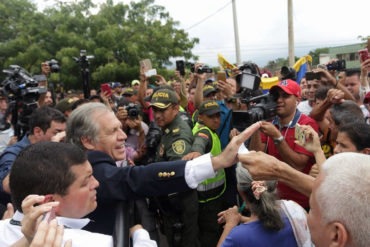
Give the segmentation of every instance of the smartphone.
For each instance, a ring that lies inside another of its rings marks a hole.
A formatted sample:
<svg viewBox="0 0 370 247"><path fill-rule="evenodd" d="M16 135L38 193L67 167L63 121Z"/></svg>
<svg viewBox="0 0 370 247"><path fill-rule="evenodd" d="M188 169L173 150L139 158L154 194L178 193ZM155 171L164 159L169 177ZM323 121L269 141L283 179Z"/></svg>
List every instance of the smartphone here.
<svg viewBox="0 0 370 247"><path fill-rule="evenodd" d="M108 95L109 98L110 96L110 99L113 95L112 91L108 83L104 83L106 84L101 84L101 91Z"/></svg>
<svg viewBox="0 0 370 247"><path fill-rule="evenodd" d="M156 69L151 69L147 71L146 70L145 75L146 77L150 77L156 75L157 75L157 73Z"/></svg>
<svg viewBox="0 0 370 247"><path fill-rule="evenodd" d="M148 72L147 71L152 69L152 65L150 60L149 59L145 59L140 61L140 66L143 67L144 67L144 72Z"/></svg>
<svg viewBox="0 0 370 247"><path fill-rule="evenodd" d="M319 73L310 72L306 72L305 75L306 80L308 81L315 80L315 79L320 80L321 78Z"/></svg>
<svg viewBox="0 0 370 247"><path fill-rule="evenodd" d="M176 70L177 70L179 71L181 76L185 76L185 70L184 61L182 60L177 60L176 63Z"/></svg>
<svg viewBox="0 0 370 247"><path fill-rule="evenodd" d="M218 71L217 74L217 80L220 80L225 82L226 80L226 72L222 71Z"/></svg>
<svg viewBox="0 0 370 247"><path fill-rule="evenodd" d="M369 54L368 49L362 49L364 50L359 50L358 53L361 58L361 59L363 62L370 58Z"/></svg>
<svg viewBox="0 0 370 247"><path fill-rule="evenodd" d="M295 127L295 139L299 141L298 142L302 145L306 143L306 139L305 135L302 130L301 125L300 125L297 123Z"/></svg>

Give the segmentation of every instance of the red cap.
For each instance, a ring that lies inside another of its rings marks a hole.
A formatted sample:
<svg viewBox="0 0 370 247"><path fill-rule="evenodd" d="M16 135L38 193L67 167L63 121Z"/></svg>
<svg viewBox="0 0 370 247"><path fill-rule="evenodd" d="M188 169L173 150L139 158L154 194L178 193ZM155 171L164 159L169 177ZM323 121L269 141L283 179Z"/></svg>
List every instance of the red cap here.
<svg viewBox="0 0 370 247"><path fill-rule="evenodd" d="M363 103L366 104L370 102L370 92L368 92L365 96Z"/></svg>
<svg viewBox="0 0 370 247"><path fill-rule="evenodd" d="M290 79L285 80L281 81L280 80L279 84L274 86L270 88L270 92L273 90L277 89L275 88L280 88L285 92L291 95L296 95L294 96L300 97L301 95L301 89L299 85L294 81Z"/></svg>

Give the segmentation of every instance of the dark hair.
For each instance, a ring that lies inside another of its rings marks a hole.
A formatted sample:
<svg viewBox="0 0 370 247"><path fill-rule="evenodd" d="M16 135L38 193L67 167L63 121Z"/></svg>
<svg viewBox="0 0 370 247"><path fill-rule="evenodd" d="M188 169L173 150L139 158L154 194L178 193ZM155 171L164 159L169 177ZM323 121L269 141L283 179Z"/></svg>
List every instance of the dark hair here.
<svg viewBox="0 0 370 247"><path fill-rule="evenodd" d="M89 97L89 101L91 101L95 99L97 99L102 103L104 103L103 99L97 94L96 95L92 95Z"/></svg>
<svg viewBox="0 0 370 247"><path fill-rule="evenodd" d="M346 72L346 77L351 77L349 76L357 75L359 78L361 74L361 70L358 68L354 68L352 69L347 69Z"/></svg>
<svg viewBox="0 0 370 247"><path fill-rule="evenodd" d="M315 98L317 99L324 100L327 96L327 94L330 89L331 88L326 86L322 86L318 88L315 93Z"/></svg>
<svg viewBox="0 0 370 247"><path fill-rule="evenodd" d="M240 166L238 166L236 170L237 179L237 183L240 190L245 193L246 197L250 204L250 208L251 212L257 216L263 227L267 230L279 231L284 227L284 223L279 211L276 207L276 202L277 198L276 193L276 181L266 181L267 191L262 193L259 200L255 199L252 189L252 179L248 171Z"/></svg>
<svg viewBox="0 0 370 247"><path fill-rule="evenodd" d="M79 106L85 103L89 103L90 101L87 99L79 99L74 102L73 103L71 107L71 109L72 111L78 107Z"/></svg>
<svg viewBox="0 0 370 247"><path fill-rule="evenodd" d="M63 113L62 113L58 110L48 106L43 106L40 108L38 108L34 110L30 116L29 124L30 132L32 135L35 127L39 127L44 132L46 132L48 128L50 128L52 120L53 121L61 123L65 123L66 122L66 118Z"/></svg>
<svg viewBox="0 0 370 247"><path fill-rule="evenodd" d="M40 142L26 147L22 150L13 163L10 174L10 184L11 196L14 207L18 210L22 211L21 206L23 201L28 195L35 194L41 195L56 194L63 196L67 194L69 186L75 181L75 177L70 168L75 165L82 165L87 159L86 154L79 148L71 144L54 142Z"/></svg>
<svg viewBox="0 0 370 247"><path fill-rule="evenodd" d="M339 132L343 132L347 134L347 135L351 141L356 147L357 150L360 151L366 148L370 148L370 125L369 125L365 123L361 123L355 122L356 123L351 123L345 124L339 128Z"/></svg>
<svg viewBox="0 0 370 247"><path fill-rule="evenodd" d="M365 122L365 121L361 108L354 102L350 100L346 100L346 101L340 104L336 104L331 107L330 109L330 113L335 123L335 125L339 126L347 123L358 122Z"/></svg>

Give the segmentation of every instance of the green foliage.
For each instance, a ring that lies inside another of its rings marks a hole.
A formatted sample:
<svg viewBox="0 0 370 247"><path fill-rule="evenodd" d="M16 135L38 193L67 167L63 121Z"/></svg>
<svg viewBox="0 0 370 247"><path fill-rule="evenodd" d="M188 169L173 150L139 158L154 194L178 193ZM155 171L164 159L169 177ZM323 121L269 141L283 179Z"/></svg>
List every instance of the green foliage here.
<svg viewBox="0 0 370 247"><path fill-rule="evenodd" d="M97 14L91 14L90 10L95 7L91 0L82 0L69 3L60 0L55 7L44 10L42 13L36 11L36 6L29 0L1 0L0 5L0 68L5 69L12 64L20 65L33 74L41 74L40 62L54 58L58 60L61 66L61 74L50 76L53 81L62 80L66 88L82 88L80 68L71 57L79 57L79 51L83 49L87 50L87 54L96 56L90 62L92 88L98 88L100 83L111 81L127 82L139 77L139 61L147 58L151 60L154 67L165 76L170 76L173 72L166 71L165 66L171 64L170 59L174 57L182 57L186 59L196 59L191 51L195 44L199 42L198 38L190 39L185 31L177 28L178 24L162 6L155 5L153 0L143 0L129 4L119 3L115 5L109 0L102 4ZM2 74L0 79L5 78Z"/></svg>
<svg viewBox="0 0 370 247"><path fill-rule="evenodd" d="M320 54L327 54L329 52L329 48L318 48L314 50L309 52L309 56L310 54L312 58L312 64L314 65L318 65L319 63Z"/></svg>

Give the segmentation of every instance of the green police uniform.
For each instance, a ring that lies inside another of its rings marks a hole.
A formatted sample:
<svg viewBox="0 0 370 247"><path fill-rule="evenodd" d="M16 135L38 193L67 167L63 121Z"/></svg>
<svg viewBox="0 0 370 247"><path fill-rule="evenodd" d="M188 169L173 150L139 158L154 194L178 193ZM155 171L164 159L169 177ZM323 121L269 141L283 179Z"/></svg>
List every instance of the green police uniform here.
<svg viewBox="0 0 370 247"><path fill-rule="evenodd" d="M164 232L168 240L169 246L194 247L200 246L198 238L198 199L196 190L191 190L187 192L172 194L156 198L157 200L163 221ZM157 151L156 162L181 160L183 156L190 152L193 139L193 135L189 126L178 114L169 125L161 129L163 133ZM151 102L151 106L165 109L172 105L177 105L177 97L174 91L167 89L160 89L153 94Z"/></svg>
<svg viewBox="0 0 370 247"><path fill-rule="evenodd" d="M223 194L226 188L225 172L223 169L218 171L215 177L202 182L198 187L199 213L199 233L201 246L216 246L219 239L222 233L222 226L217 223L217 214L228 208L224 200ZM207 127L201 122L197 122L193 129L193 133L195 137L191 152L198 152L202 154L210 152L213 155L218 155L221 151L221 147L220 140L216 132ZM219 113L220 111L219 107L216 101L204 101L199 108L199 115L204 114L210 116Z"/></svg>

